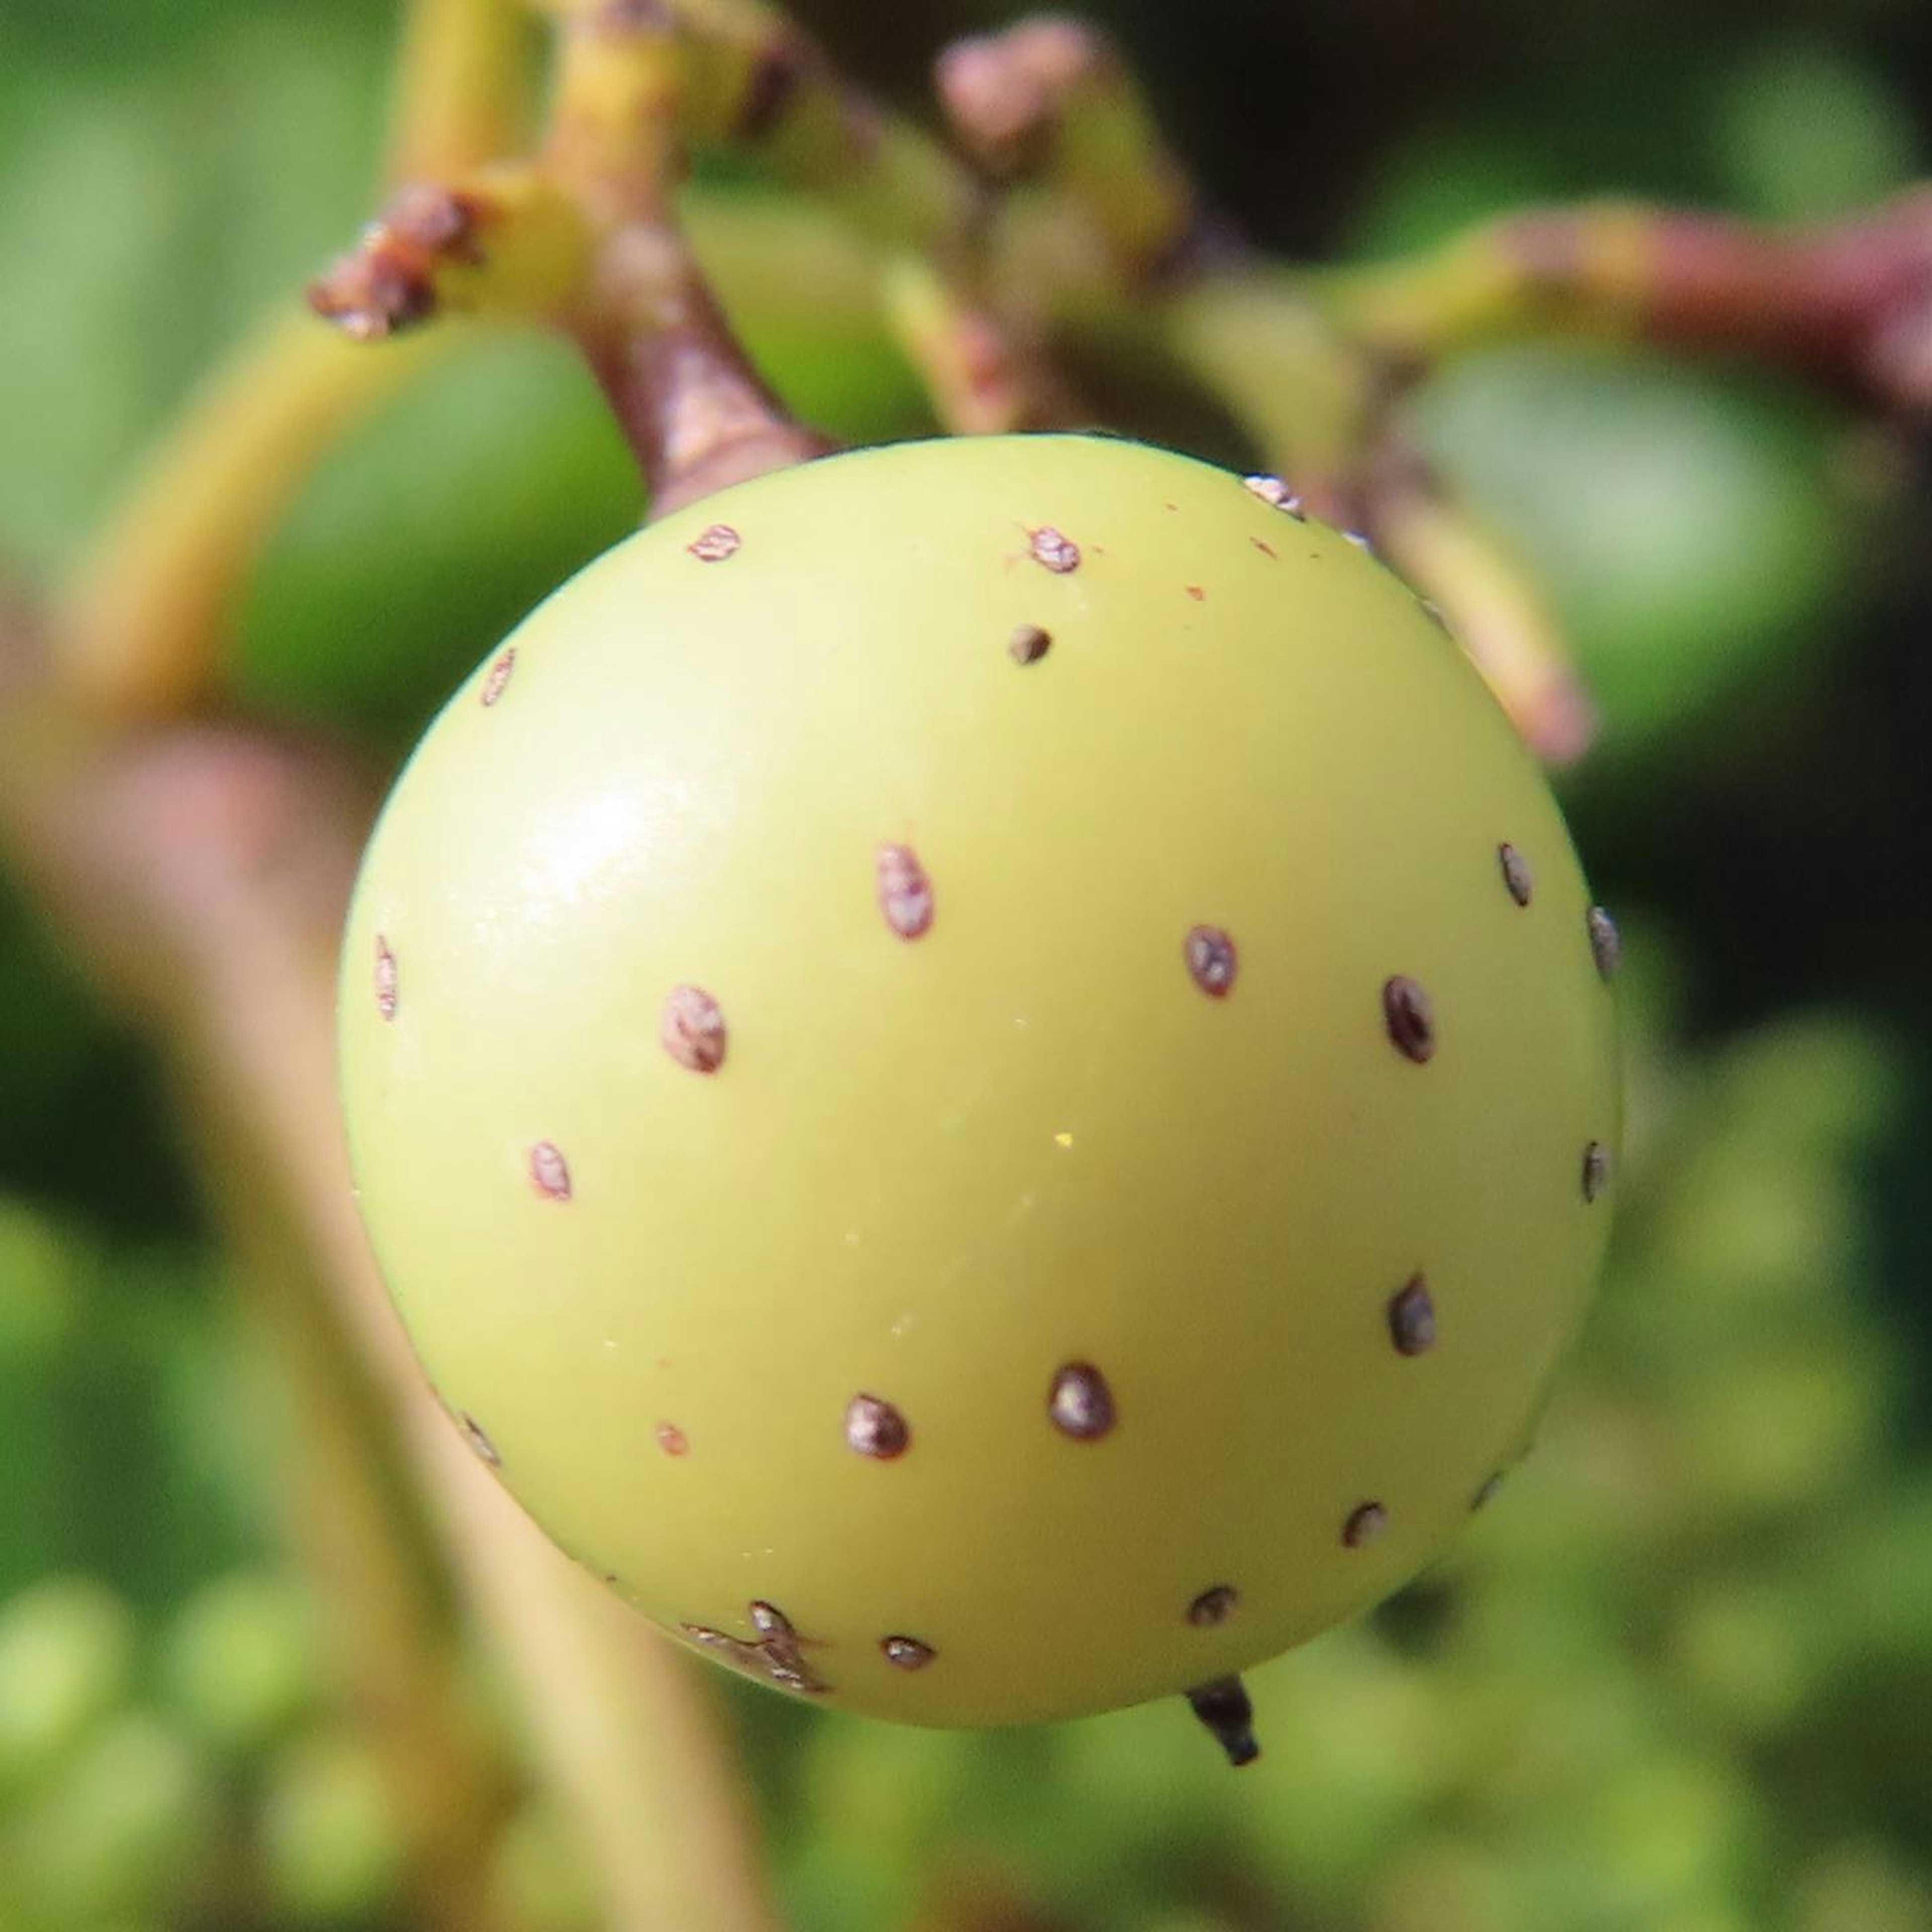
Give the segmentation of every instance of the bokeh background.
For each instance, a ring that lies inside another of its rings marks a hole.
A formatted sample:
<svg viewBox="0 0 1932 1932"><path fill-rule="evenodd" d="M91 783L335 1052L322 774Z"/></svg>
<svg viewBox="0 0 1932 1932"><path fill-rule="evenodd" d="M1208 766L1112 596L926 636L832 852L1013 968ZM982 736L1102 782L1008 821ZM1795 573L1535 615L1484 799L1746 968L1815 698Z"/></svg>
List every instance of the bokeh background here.
<svg viewBox="0 0 1932 1932"><path fill-rule="evenodd" d="M1624 921L1630 1125L1621 1223L1603 1299L1535 1454L1445 1562L1368 1620L1255 1674L1268 1754L1234 1778L1177 1705L1036 1732L956 1738L840 1720L720 1679L788 1910L801 1932L1923 1932L1932 1919L1932 499L1918 440L1761 372L1548 340L1471 353L1431 380L1418 420L1443 469L1516 541L1562 610L1604 714L1600 745L1561 785L1598 890ZM277 1431L152 1053L94 998L53 929L0 885L0 1932L406 1928L417 1923L404 1841L329 1642L328 1596L293 1560ZM1334 6L1112 0L1103 6L1216 200L1272 247L1334 261L1399 253L1522 201L1626 190L1773 219L1831 218L1932 170L1932 18L1916 0L1630 0L1616 8L1408 0ZM29 582L57 574L202 370L351 236L369 208L394 19L384 0L8 0L0 9L0 556ZM505 626L634 518L632 472L587 382L560 347L496 338L442 366L331 458L279 533L248 598L236 681L250 705L346 732L386 766ZM853 439L926 428L917 383L851 304L802 302L743 320L777 385L806 413ZM478 1858L526 1932L598 1932L571 1822L524 1772L515 1717L482 1654L466 1664L514 1802ZM863 78L910 104L943 38L1004 16L977 0L808 0L798 8ZM737 197L777 247L801 217L754 179L713 170L704 192Z"/></svg>

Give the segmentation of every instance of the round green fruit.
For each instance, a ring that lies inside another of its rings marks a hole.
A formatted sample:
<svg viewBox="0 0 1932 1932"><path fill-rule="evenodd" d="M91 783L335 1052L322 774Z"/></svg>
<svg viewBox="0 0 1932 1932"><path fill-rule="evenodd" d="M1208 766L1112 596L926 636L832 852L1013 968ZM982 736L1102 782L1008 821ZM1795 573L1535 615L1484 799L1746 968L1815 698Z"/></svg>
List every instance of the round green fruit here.
<svg viewBox="0 0 1932 1932"><path fill-rule="evenodd" d="M1071 1716L1183 1689L1243 1756L1237 1672L1365 1608L1433 1556L1521 1449L1599 1267L1619 1126L1609 978L1616 952L1540 774L1467 662L1405 586L1344 535L1307 519L1282 486L1117 440L1061 437L942 441L838 457L733 489L623 542L554 595L452 700L402 776L369 850L346 942L340 1048L360 1202L384 1269L434 1382L480 1453L556 1540L685 1640L795 1694L921 1724L978 1726Z"/></svg>

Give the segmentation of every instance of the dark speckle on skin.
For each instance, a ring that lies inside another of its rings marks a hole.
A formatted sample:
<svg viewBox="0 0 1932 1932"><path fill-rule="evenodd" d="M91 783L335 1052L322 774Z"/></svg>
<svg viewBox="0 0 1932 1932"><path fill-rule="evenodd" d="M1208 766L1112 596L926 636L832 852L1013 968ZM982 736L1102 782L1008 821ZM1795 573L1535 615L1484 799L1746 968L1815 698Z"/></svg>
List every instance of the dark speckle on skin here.
<svg viewBox="0 0 1932 1932"><path fill-rule="evenodd" d="M399 993L398 969L395 955L382 936L378 935L376 943L376 954L374 976L376 1006L381 1018L386 1021L393 1019L398 1008Z"/></svg>
<svg viewBox="0 0 1932 1932"><path fill-rule="evenodd" d="M1082 557L1079 547L1058 530L1048 525L1028 531L1030 554L1035 560L1054 574L1067 574L1078 569Z"/></svg>
<svg viewBox="0 0 1932 1932"><path fill-rule="evenodd" d="M660 1041L668 1054L680 1066L705 1075L716 1072L725 1062L728 1032L718 1001L704 989L686 984L674 988L667 997L661 1014Z"/></svg>
<svg viewBox="0 0 1932 1932"><path fill-rule="evenodd" d="M511 647L503 651L492 664L480 691L480 702L484 708L492 708L502 695L514 668L516 654L515 648Z"/></svg>
<svg viewBox="0 0 1932 1932"><path fill-rule="evenodd" d="M489 1436L473 1417L466 1412L458 1413L457 1420L471 1448L484 1462L493 1468L501 1468L502 1457Z"/></svg>
<svg viewBox="0 0 1932 1932"><path fill-rule="evenodd" d="M1388 1310L1388 1328L1396 1352L1406 1358L1420 1355L1433 1347L1437 1338L1436 1311L1424 1275L1418 1272L1390 1301Z"/></svg>
<svg viewBox="0 0 1932 1932"><path fill-rule="evenodd" d="M935 897L932 880L910 847L886 843L878 847L876 856L876 889L878 902L889 927L898 938L909 941L920 938L931 929L936 914Z"/></svg>
<svg viewBox="0 0 1932 1932"><path fill-rule="evenodd" d="M1100 1370L1088 1363L1072 1363L1063 1366L1055 1374L1049 1390L1048 1417L1054 1426L1069 1438L1082 1442L1097 1441L1113 1430L1116 1418L1112 1392Z"/></svg>
<svg viewBox="0 0 1932 1932"><path fill-rule="evenodd" d="M1190 975L1201 991L1216 999L1225 998L1233 988L1238 968L1238 954L1233 938L1221 928L1202 925L1190 928L1184 944L1184 956Z"/></svg>
<svg viewBox="0 0 1932 1932"><path fill-rule="evenodd" d="M1381 1536L1388 1527L1388 1510L1380 1502L1370 1501L1360 1504L1349 1516L1343 1528L1342 1540L1346 1547L1361 1548Z"/></svg>
<svg viewBox="0 0 1932 1932"><path fill-rule="evenodd" d="M915 1638L902 1635L895 1635L880 1639L880 1648L886 1660L901 1670L909 1672L920 1671L934 1661L937 1654L932 1646Z"/></svg>
<svg viewBox="0 0 1932 1932"><path fill-rule="evenodd" d="M1217 1584L1200 1593L1190 1604L1186 1615L1188 1623L1197 1628L1213 1628L1223 1624L1232 1616L1240 1601L1239 1592L1232 1585Z"/></svg>
<svg viewBox="0 0 1932 1932"><path fill-rule="evenodd" d="M1415 980L1399 975L1390 977L1383 986L1382 1001L1385 1025L1390 1042L1408 1059L1418 1064L1428 1063L1435 1052L1436 1039L1432 1006L1425 991Z"/></svg>
<svg viewBox="0 0 1932 1932"><path fill-rule="evenodd" d="M1023 666L1036 663L1046 654L1052 642L1050 633L1037 625L1028 624L1016 627L1009 643L1009 651L1016 662Z"/></svg>
<svg viewBox="0 0 1932 1932"><path fill-rule="evenodd" d="M724 561L734 556L742 546L742 534L732 526L716 523L706 529L687 547L689 554L700 561L709 563Z"/></svg>
<svg viewBox="0 0 1932 1932"><path fill-rule="evenodd" d="M769 1602L755 1601L748 1606L748 1616L757 1635L750 1642L712 1628L686 1622L681 1627L688 1636L745 1673L802 1695L822 1694L832 1688L815 1674L802 1655L803 1642L783 1612Z"/></svg>
<svg viewBox="0 0 1932 1932"><path fill-rule="evenodd" d="M1250 542L1257 550L1271 560L1279 560L1279 553L1272 545L1260 538L1250 538Z"/></svg>
<svg viewBox="0 0 1932 1932"><path fill-rule="evenodd" d="M547 1141L537 1143L530 1150L529 1165L532 1181L537 1191L545 1198L560 1202L568 1202L573 1197L572 1178L566 1157L554 1144Z"/></svg>
<svg viewBox="0 0 1932 1932"><path fill-rule="evenodd" d="M1205 602L1206 591L1203 586L1190 584L1185 586L1186 594L1192 600L1197 602Z"/></svg>
<svg viewBox="0 0 1932 1932"><path fill-rule="evenodd" d="M1306 520L1300 498L1279 476L1258 475L1244 478L1244 487L1263 502L1300 522Z"/></svg>
<svg viewBox="0 0 1932 1932"><path fill-rule="evenodd" d="M844 1428L846 1442L857 1454L879 1460L894 1460L903 1454L910 1444L910 1430L902 1412L893 1404L863 1392L852 1397L845 1412Z"/></svg>
<svg viewBox="0 0 1932 1932"><path fill-rule="evenodd" d="M1511 898L1519 908L1527 908L1531 903L1533 890L1533 878L1528 863L1515 846L1506 842L1498 847L1498 858L1503 880Z"/></svg>
<svg viewBox="0 0 1932 1932"><path fill-rule="evenodd" d="M1582 1191L1586 1204L1593 1204L1600 1196L1609 1181L1610 1164L1609 1150L1603 1144L1593 1141L1586 1146L1582 1166Z"/></svg>
<svg viewBox="0 0 1932 1932"><path fill-rule="evenodd" d="M1622 940L1618 926L1611 915L1602 906L1592 906L1587 914L1586 923L1593 956L1600 976L1607 983L1616 976L1622 962Z"/></svg>

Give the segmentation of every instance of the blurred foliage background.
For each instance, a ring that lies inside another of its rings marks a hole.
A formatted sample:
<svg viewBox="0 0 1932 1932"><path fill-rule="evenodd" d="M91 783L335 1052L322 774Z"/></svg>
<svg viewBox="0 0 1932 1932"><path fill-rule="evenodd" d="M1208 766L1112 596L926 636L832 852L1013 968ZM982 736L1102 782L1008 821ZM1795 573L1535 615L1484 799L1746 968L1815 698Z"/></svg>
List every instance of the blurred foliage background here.
<svg viewBox="0 0 1932 1932"><path fill-rule="evenodd" d="M1919 445L1826 398L1749 370L1548 341L1470 354L1432 379L1418 418L1435 458L1522 546L1562 611L1604 712L1601 745L1562 785L1596 886L1625 924L1630 1184L1602 1304L1534 1456L1445 1562L1370 1619L1256 1674L1267 1756L1235 1779L1176 1705L1039 1732L971 1738L886 1730L720 1682L768 1828L782 1900L802 1932L993 1927L1102 1932L1919 1932L1932 1922L1932 917L1924 741L1932 713L1932 502ZM330 1651L327 1591L292 1558L278 1431L148 1052L98 1005L36 911L0 891L0 1932L414 1924L394 1811ZM1270 247L1340 260L1403 251L1522 201L1623 189L1772 219L1829 217L1880 199L1932 166L1932 17L1912 0L1553 8L1521 0L1373 0L1348 8L1115 0L1090 10L1117 28L1215 199ZM29 582L58 572L200 373L351 236L368 208L394 20L382 0L7 0L0 38L0 556ZM344 446L305 491L253 587L236 679L251 705L348 732L386 766L504 626L635 518L634 472L587 380L557 345L482 336ZM928 427L910 372L849 304L746 315L752 346L800 411L853 440ZM487 1861L512 1918L532 1932L592 1932L598 1920L565 1820L538 1792L486 1660L470 1667L512 1801ZM864 79L912 104L941 40L1004 16L976 0L812 0L797 8ZM708 183L768 215L773 248L794 218L754 178Z"/></svg>

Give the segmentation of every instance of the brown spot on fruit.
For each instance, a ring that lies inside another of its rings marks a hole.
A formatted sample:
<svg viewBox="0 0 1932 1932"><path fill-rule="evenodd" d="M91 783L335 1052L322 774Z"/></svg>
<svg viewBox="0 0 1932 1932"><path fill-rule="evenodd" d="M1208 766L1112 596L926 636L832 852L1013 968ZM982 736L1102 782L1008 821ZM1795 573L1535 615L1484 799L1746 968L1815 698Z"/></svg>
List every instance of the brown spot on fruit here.
<svg viewBox="0 0 1932 1932"><path fill-rule="evenodd" d="M728 1036L725 1022L717 1000L704 988L680 984L666 997L661 1017L660 1040L665 1050L678 1064L694 1072L710 1075L722 1068L726 1057Z"/></svg>
<svg viewBox="0 0 1932 1932"><path fill-rule="evenodd" d="M886 843L878 847L876 858L876 886L878 902L890 928L901 938L909 941L922 937L932 927L937 909L932 880L910 847Z"/></svg>
<svg viewBox="0 0 1932 1932"><path fill-rule="evenodd" d="M1184 943L1184 956L1190 975L1201 991L1216 999L1226 998L1233 987L1238 968L1238 950L1230 935L1221 928L1198 925L1190 930Z"/></svg>
<svg viewBox="0 0 1932 1932"><path fill-rule="evenodd" d="M689 1442L685 1431L676 1425L668 1422L662 1422L657 1425L654 1432L658 1445L664 1454L672 1458L682 1457L688 1453Z"/></svg>
<svg viewBox="0 0 1932 1932"><path fill-rule="evenodd" d="M376 1001L379 1013L386 1022L393 1018L398 1009L399 992L398 969L395 955L382 935L376 938L374 977Z"/></svg>
<svg viewBox="0 0 1932 1932"><path fill-rule="evenodd" d="M1073 1363L1063 1366L1054 1375L1049 1391L1048 1416L1054 1426L1068 1437L1078 1441L1099 1440L1111 1432L1117 1419L1111 1390L1100 1372L1090 1364Z"/></svg>
<svg viewBox="0 0 1932 1932"><path fill-rule="evenodd" d="M1608 1150L1602 1143L1592 1141L1586 1148L1582 1166L1582 1192L1586 1204L1592 1204L1598 1198L1608 1184L1611 1159Z"/></svg>
<svg viewBox="0 0 1932 1932"><path fill-rule="evenodd" d="M487 1433L473 1417L466 1412L460 1412L456 1418L472 1452L491 1468L501 1468L501 1455Z"/></svg>
<svg viewBox="0 0 1932 1932"><path fill-rule="evenodd" d="M755 1601L748 1606L748 1617L758 1635L751 1642L712 1628L686 1622L681 1628L695 1642L718 1653L724 1660L747 1674L802 1695L820 1694L832 1688L805 1662L801 1646L804 1642L783 1612L769 1602Z"/></svg>
<svg viewBox="0 0 1932 1932"><path fill-rule="evenodd" d="M1250 537L1250 542L1258 550L1271 560L1279 560L1279 553L1274 547L1265 541L1257 537Z"/></svg>
<svg viewBox="0 0 1932 1932"><path fill-rule="evenodd" d="M1244 478L1244 488L1265 503L1299 521L1306 520L1301 500L1280 478L1269 475L1257 475Z"/></svg>
<svg viewBox="0 0 1932 1932"><path fill-rule="evenodd" d="M1620 932L1613 917L1602 906L1592 906L1586 914L1586 924L1593 956L1599 974L1606 983L1614 978L1620 968L1622 948Z"/></svg>
<svg viewBox="0 0 1932 1932"><path fill-rule="evenodd" d="M1424 1275L1418 1271L1390 1301L1388 1310L1388 1327L1393 1342L1398 1353L1409 1357L1422 1354L1434 1346L1437 1338L1436 1316L1433 1301Z"/></svg>
<svg viewBox="0 0 1932 1932"><path fill-rule="evenodd" d="M1078 546L1053 526L1042 526L1028 532L1030 554L1035 560L1054 574L1070 574L1078 568L1082 556Z"/></svg>
<svg viewBox="0 0 1932 1932"><path fill-rule="evenodd" d="M902 1412L893 1404L863 1392L852 1397L845 1413L844 1428L846 1442L857 1454L877 1460L894 1460L904 1454L910 1445L910 1430Z"/></svg>
<svg viewBox="0 0 1932 1932"><path fill-rule="evenodd" d="M502 695L514 668L516 654L514 646L504 650L492 664L480 690L480 702L484 708L492 708Z"/></svg>
<svg viewBox="0 0 1932 1932"><path fill-rule="evenodd" d="M713 562L729 560L742 548L742 538L740 531L729 525L718 523L708 527L687 547L689 554L703 562Z"/></svg>
<svg viewBox="0 0 1932 1932"><path fill-rule="evenodd" d="M1514 845L1506 842L1498 846L1498 859L1503 880L1511 898L1519 908L1528 908L1532 898L1533 880L1528 863Z"/></svg>
<svg viewBox="0 0 1932 1932"><path fill-rule="evenodd" d="M1397 975L1385 982L1382 993L1383 1012L1388 1036L1398 1051L1417 1064L1426 1064L1435 1052L1436 1040L1432 1006L1425 991L1413 978Z"/></svg>
<svg viewBox="0 0 1932 1932"><path fill-rule="evenodd" d="M1019 626L1013 632L1009 644L1009 652L1016 663L1024 666L1036 663L1046 654L1052 642L1050 633L1039 626L1029 624Z"/></svg>
<svg viewBox="0 0 1932 1932"><path fill-rule="evenodd" d="M554 1144L546 1141L536 1143L530 1150L529 1165L532 1181L538 1192L546 1198L566 1202L572 1198L572 1178L566 1157Z"/></svg>
<svg viewBox="0 0 1932 1932"><path fill-rule="evenodd" d="M1226 1622L1239 1605L1239 1592L1232 1585L1218 1584L1203 1592L1190 1604L1186 1613L1186 1622L1197 1628L1214 1628Z"/></svg>
<svg viewBox="0 0 1932 1932"><path fill-rule="evenodd" d="M910 1672L921 1670L935 1660L936 1652L932 1646L915 1638L902 1635L889 1636L880 1640L880 1648L886 1660L901 1670Z"/></svg>
<svg viewBox="0 0 1932 1932"><path fill-rule="evenodd" d="M1186 596L1196 602L1205 602L1206 592L1203 586L1191 584L1184 586Z"/></svg>
<svg viewBox="0 0 1932 1932"><path fill-rule="evenodd" d="M1360 1504L1348 1516L1342 1530L1342 1543L1349 1548L1360 1548L1378 1538L1388 1528L1388 1510L1381 1503L1371 1501Z"/></svg>

